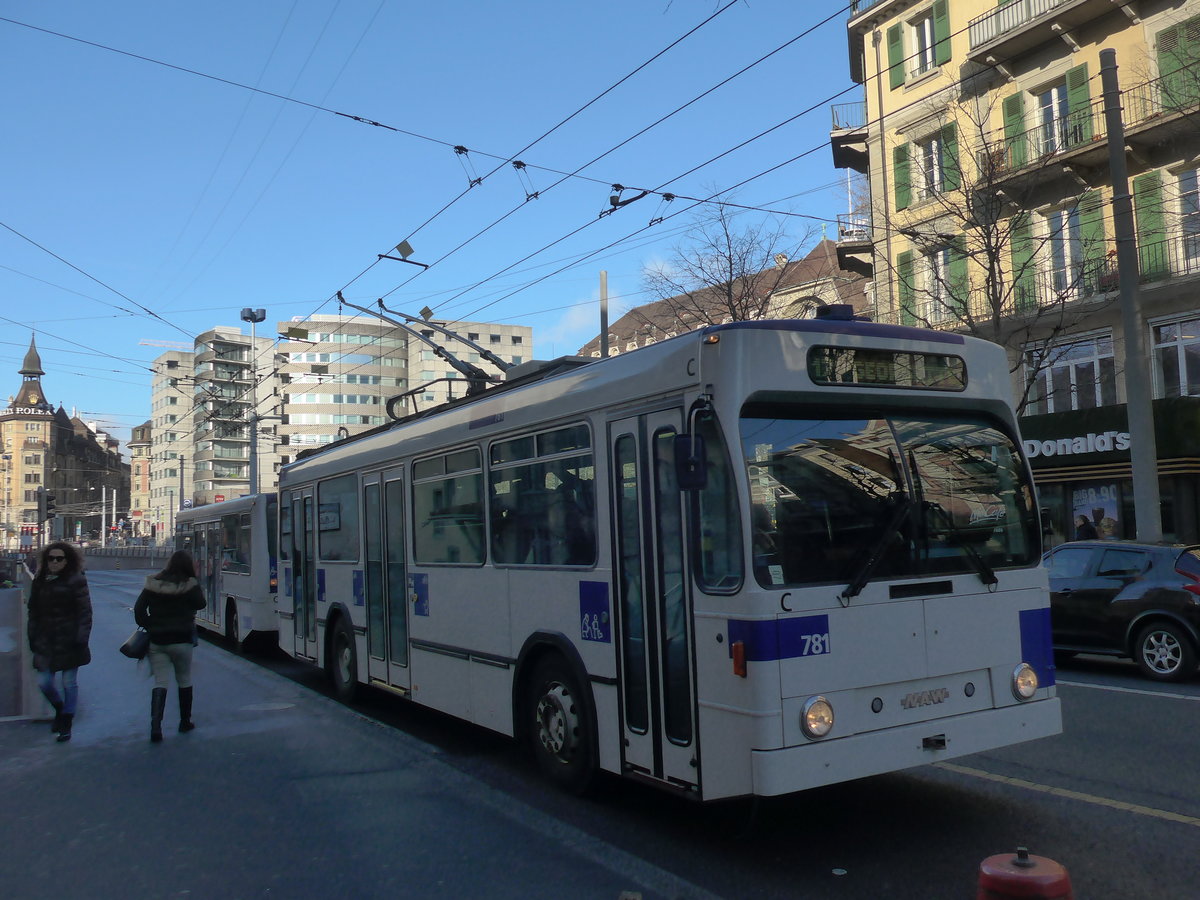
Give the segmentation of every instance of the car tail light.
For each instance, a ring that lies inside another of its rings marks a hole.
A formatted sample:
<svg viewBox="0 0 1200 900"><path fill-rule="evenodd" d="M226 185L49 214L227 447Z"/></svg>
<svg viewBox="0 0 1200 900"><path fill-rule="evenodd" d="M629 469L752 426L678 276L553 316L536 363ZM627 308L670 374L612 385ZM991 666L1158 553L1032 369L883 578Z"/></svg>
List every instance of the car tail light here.
<svg viewBox="0 0 1200 900"><path fill-rule="evenodd" d="M1187 580L1182 584L1183 589L1199 597L1200 597L1200 574L1192 573L1180 568L1176 568L1175 573L1182 576Z"/></svg>

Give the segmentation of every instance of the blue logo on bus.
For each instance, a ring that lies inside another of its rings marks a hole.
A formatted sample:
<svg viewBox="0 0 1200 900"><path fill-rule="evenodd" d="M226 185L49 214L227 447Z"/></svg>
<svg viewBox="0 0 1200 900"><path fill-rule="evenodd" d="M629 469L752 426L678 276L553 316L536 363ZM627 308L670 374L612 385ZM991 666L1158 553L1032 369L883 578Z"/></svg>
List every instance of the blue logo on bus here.
<svg viewBox="0 0 1200 900"><path fill-rule="evenodd" d="M827 614L760 621L728 620L730 656L734 642L742 642L747 661L769 661L829 654L831 650L830 630Z"/></svg>
<svg viewBox="0 0 1200 900"><path fill-rule="evenodd" d="M609 609L608 586L605 582L584 582L579 585L580 635L582 640L596 642L611 643L611 618Z"/></svg>
<svg viewBox="0 0 1200 900"><path fill-rule="evenodd" d="M427 573L414 573L408 575L407 581L409 601L413 603L413 614L419 616L429 616L429 602L428 579Z"/></svg>

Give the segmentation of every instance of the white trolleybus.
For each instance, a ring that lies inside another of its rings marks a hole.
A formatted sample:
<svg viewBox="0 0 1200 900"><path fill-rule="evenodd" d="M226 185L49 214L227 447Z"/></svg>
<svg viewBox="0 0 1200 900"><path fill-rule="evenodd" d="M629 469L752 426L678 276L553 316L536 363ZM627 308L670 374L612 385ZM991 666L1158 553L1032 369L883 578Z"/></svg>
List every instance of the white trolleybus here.
<svg viewBox="0 0 1200 900"><path fill-rule="evenodd" d="M176 517L176 549L188 550L193 556L199 580L207 601L207 607L197 612L197 625L225 636L235 647L245 642L249 645L270 646L276 643L278 623L275 605L277 586L277 500L276 495L258 494L179 511Z"/></svg>
<svg viewBox="0 0 1200 900"><path fill-rule="evenodd" d="M401 693L413 701L529 742L542 770L566 787L580 790L598 769L630 776L702 799L781 794L992 749L1060 732L1037 508L1014 417L1006 359L1000 347L970 337L856 321L841 311L826 319L744 322L713 326L606 360L561 360L531 374L514 367L504 384L307 454L280 474L280 646L327 669L341 695L367 683Z"/></svg>

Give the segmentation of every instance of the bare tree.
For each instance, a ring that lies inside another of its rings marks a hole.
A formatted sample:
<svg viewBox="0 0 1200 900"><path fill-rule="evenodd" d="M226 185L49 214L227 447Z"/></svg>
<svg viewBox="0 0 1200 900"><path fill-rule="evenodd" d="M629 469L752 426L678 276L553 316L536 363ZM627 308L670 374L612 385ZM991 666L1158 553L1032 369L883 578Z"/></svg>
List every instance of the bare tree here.
<svg viewBox="0 0 1200 900"><path fill-rule="evenodd" d="M747 212L725 201L702 207L684 243L675 245L668 260L643 269L643 283L646 291L663 305L677 321L690 327L703 324L760 319L770 314L773 293L784 284L788 273L787 264L813 236L810 229L798 238L779 217L767 215L750 224L741 218Z"/></svg>
<svg viewBox="0 0 1200 900"><path fill-rule="evenodd" d="M896 235L904 237L908 248L887 261L895 291L894 316L899 322L962 332L1008 347L1012 372L1023 387L1017 399L1020 412L1037 399L1041 374L1063 355L1063 338L1076 330L1102 306L1113 303L1117 287L1115 253L1105 239L1102 194L1061 163L1061 154L1091 141L1100 107L1087 106L1064 117L1028 130L1019 109L1004 107L1002 116L993 116L996 104L1012 103L979 86L959 93L947 104L945 94L931 103L931 116L921 138L896 145L891 159L894 191L887 204L876 203L875 219ZM1036 216L1030 212L1040 200L1052 208ZM996 119L1006 123L1003 128L991 128Z"/></svg>

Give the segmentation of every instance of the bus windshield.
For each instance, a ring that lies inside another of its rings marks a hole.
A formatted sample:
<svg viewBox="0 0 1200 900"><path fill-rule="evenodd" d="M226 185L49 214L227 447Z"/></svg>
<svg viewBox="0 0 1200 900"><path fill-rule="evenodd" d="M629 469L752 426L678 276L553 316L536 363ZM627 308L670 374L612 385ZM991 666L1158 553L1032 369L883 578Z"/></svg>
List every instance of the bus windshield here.
<svg viewBox="0 0 1200 900"><path fill-rule="evenodd" d="M885 411L874 417L832 410L751 402L743 410L740 425L741 444L749 475L755 577L764 588L830 582L861 583L864 567L871 563L870 580L974 572L987 583L992 569L1036 565L1041 551L1031 487L1017 446L993 421L977 413L931 415L924 411Z"/></svg>

